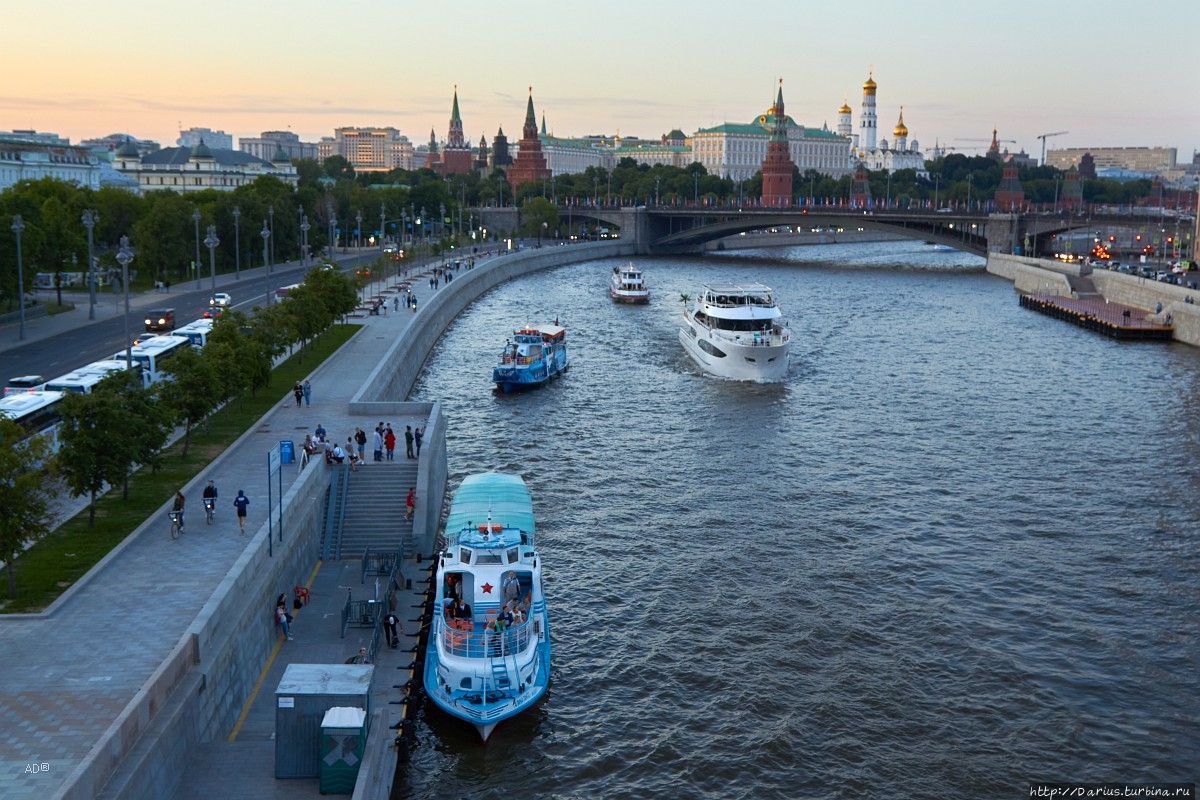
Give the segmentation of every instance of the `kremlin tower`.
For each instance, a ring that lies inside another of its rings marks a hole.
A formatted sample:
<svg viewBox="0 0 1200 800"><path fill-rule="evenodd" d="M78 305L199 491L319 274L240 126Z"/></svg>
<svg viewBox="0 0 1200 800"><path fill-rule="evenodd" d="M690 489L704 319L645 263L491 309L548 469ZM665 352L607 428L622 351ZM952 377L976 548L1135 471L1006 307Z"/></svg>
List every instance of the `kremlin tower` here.
<svg viewBox="0 0 1200 800"><path fill-rule="evenodd" d="M875 150L877 145L876 138L877 123L876 118L876 95L877 85L873 80L873 69L863 86L863 94L862 111L860 119L860 136L858 144L863 149L869 151Z"/></svg>
<svg viewBox="0 0 1200 800"><path fill-rule="evenodd" d="M780 83L775 102L772 108L773 126L762 168L762 185L761 204L765 207L785 207L791 205L792 197L793 163L789 153L789 145L782 93L782 79Z"/></svg>
<svg viewBox="0 0 1200 800"><path fill-rule="evenodd" d="M853 136L852 121L852 109L844 99L843 105L838 110L838 120L836 130L837 134L851 139L852 143L852 147L856 147L857 143Z"/></svg>
<svg viewBox="0 0 1200 800"><path fill-rule="evenodd" d="M457 89L455 85L452 109L447 139L443 151L441 168L438 173L443 176L454 174L464 174L470 172L472 167L472 151L469 143L465 140L462 121L460 115L457 94Z"/></svg>
<svg viewBox="0 0 1200 800"><path fill-rule="evenodd" d="M899 119L893 130L894 139L892 149L899 151L903 151L907 150L907 142L908 130L903 119L903 107L901 105Z"/></svg>
<svg viewBox="0 0 1200 800"><path fill-rule="evenodd" d="M428 150L425 162L424 167L440 174L442 169L435 132L431 127L430 140L428 146Z"/></svg>
<svg viewBox="0 0 1200 800"><path fill-rule="evenodd" d="M518 186L526 182L545 179L551 177L551 171L547 168L546 159L543 153L539 137L536 117L532 100L532 91L531 86L522 137L518 145L518 150L515 160L507 172L508 181L515 194Z"/></svg>

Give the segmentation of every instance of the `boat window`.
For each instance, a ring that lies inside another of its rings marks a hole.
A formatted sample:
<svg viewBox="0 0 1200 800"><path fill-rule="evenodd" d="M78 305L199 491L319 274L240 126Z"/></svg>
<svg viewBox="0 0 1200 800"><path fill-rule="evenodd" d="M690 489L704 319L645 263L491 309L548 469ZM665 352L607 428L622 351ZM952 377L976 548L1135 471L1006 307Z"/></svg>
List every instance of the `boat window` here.
<svg viewBox="0 0 1200 800"><path fill-rule="evenodd" d="M476 558L474 563L478 565L498 565L503 563L501 556L499 554L491 553L480 553Z"/></svg>
<svg viewBox="0 0 1200 800"><path fill-rule="evenodd" d="M468 548L460 548L460 555L459 560L464 564L469 564L472 551Z"/></svg>
<svg viewBox="0 0 1200 800"><path fill-rule="evenodd" d="M519 560L519 556L518 549L515 547L508 549L506 553L508 563L514 563Z"/></svg>

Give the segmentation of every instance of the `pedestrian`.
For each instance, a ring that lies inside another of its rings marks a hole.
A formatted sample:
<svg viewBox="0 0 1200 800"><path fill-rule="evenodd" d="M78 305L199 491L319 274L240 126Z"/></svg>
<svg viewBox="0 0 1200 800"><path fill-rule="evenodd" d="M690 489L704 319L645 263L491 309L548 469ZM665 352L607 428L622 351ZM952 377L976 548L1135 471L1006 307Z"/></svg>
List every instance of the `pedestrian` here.
<svg viewBox="0 0 1200 800"><path fill-rule="evenodd" d="M277 599L275 611L275 619L277 624L281 629L287 640L294 640L290 632L290 624L293 619L292 615L287 611L286 604L286 599L284 594L280 594Z"/></svg>
<svg viewBox="0 0 1200 800"><path fill-rule="evenodd" d="M233 501L236 511L236 515L238 520L240 533L244 533L247 510L249 503L249 498L245 496L244 491L239 488L237 497Z"/></svg>
<svg viewBox="0 0 1200 800"><path fill-rule="evenodd" d="M404 434L406 445L406 457L410 459L415 458L413 447L414 443L414 435L410 425L406 425L406 429Z"/></svg>
<svg viewBox="0 0 1200 800"><path fill-rule="evenodd" d="M311 399L312 389L310 381L307 378L303 383L303 395L306 406L311 406Z"/></svg>
<svg viewBox="0 0 1200 800"><path fill-rule="evenodd" d="M394 298L393 305L393 311L398 313L399 309L399 296Z"/></svg>
<svg viewBox="0 0 1200 800"><path fill-rule="evenodd" d="M171 292L170 291L171 283L169 279L164 280L164 286L167 293Z"/></svg>
<svg viewBox="0 0 1200 800"><path fill-rule="evenodd" d="M360 647L357 654L348 658L345 663L350 664L369 664L367 649L366 647Z"/></svg>
<svg viewBox="0 0 1200 800"><path fill-rule="evenodd" d="M297 408L301 407L303 399L303 388L301 383L298 381L294 384L293 393Z"/></svg>
<svg viewBox="0 0 1200 800"><path fill-rule="evenodd" d="M415 489L411 487L410 488L405 500L406 514L405 520L412 520L415 510Z"/></svg>
<svg viewBox="0 0 1200 800"><path fill-rule="evenodd" d="M419 458L423 436L422 430L419 428L415 428L413 433L416 457Z"/></svg>
<svg viewBox="0 0 1200 800"><path fill-rule="evenodd" d="M394 458L394 450L396 442L396 437L389 423L384 432L384 444L386 451L386 459L391 462Z"/></svg>
<svg viewBox="0 0 1200 800"><path fill-rule="evenodd" d="M382 429L377 426L374 432L373 449L373 457L374 461L379 462L383 460L383 444L384 442Z"/></svg>
<svg viewBox="0 0 1200 800"><path fill-rule="evenodd" d="M399 643L399 636L402 631L402 626L398 617L393 613L389 613L384 619L384 631L390 648L396 648Z"/></svg>
<svg viewBox="0 0 1200 800"><path fill-rule="evenodd" d="M360 428L356 427L354 437L357 447L358 457L361 462L365 457L365 446L367 439L365 432Z"/></svg>
<svg viewBox="0 0 1200 800"><path fill-rule="evenodd" d="M314 436L318 442L324 443L326 439L327 433L322 424L318 423L314 432Z"/></svg>

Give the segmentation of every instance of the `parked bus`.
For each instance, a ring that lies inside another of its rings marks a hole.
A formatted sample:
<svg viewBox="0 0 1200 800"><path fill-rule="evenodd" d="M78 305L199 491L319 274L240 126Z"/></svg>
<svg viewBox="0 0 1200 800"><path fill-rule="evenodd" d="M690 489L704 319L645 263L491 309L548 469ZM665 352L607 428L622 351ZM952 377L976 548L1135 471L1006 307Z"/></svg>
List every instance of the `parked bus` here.
<svg viewBox="0 0 1200 800"><path fill-rule="evenodd" d="M124 371L126 367L125 361L107 360L101 360L79 368L67 374L46 383L45 389L51 391L82 393L91 393L96 385L101 381L112 374ZM140 363L135 360L132 364L133 369L140 377L143 371Z"/></svg>
<svg viewBox="0 0 1200 800"><path fill-rule="evenodd" d="M199 319L173 330L172 335L185 337L190 340L194 348L201 349L206 345L208 336L212 331L214 320L210 319Z"/></svg>
<svg viewBox="0 0 1200 800"><path fill-rule="evenodd" d="M150 385L162 381L166 377L162 370L163 363L184 347L191 347L191 341L185 337L170 335L159 336L132 347L128 352L132 361L141 365L144 385ZM112 356L113 360L125 361L126 351L122 350Z"/></svg>
<svg viewBox="0 0 1200 800"><path fill-rule="evenodd" d="M64 395L56 391L33 391L13 394L0 398L0 415L6 416L12 419L24 428L25 434L22 439L35 435L42 435L51 443L51 452L57 452L59 446L58 432L61 421L58 408Z"/></svg>
<svg viewBox="0 0 1200 800"><path fill-rule="evenodd" d="M25 376L14 377L9 379L3 391L4 395L44 390L45 379L42 375L29 375Z"/></svg>

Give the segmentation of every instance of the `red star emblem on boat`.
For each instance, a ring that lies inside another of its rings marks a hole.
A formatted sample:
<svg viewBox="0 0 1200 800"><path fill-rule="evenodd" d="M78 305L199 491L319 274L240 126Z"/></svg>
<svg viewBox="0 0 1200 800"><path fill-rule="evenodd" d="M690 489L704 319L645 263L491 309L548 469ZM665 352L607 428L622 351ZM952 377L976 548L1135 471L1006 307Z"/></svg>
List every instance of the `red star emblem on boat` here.
<svg viewBox="0 0 1200 800"><path fill-rule="evenodd" d="M489 595L493 587L490 583L485 583L481 586L482 592Z"/></svg>

